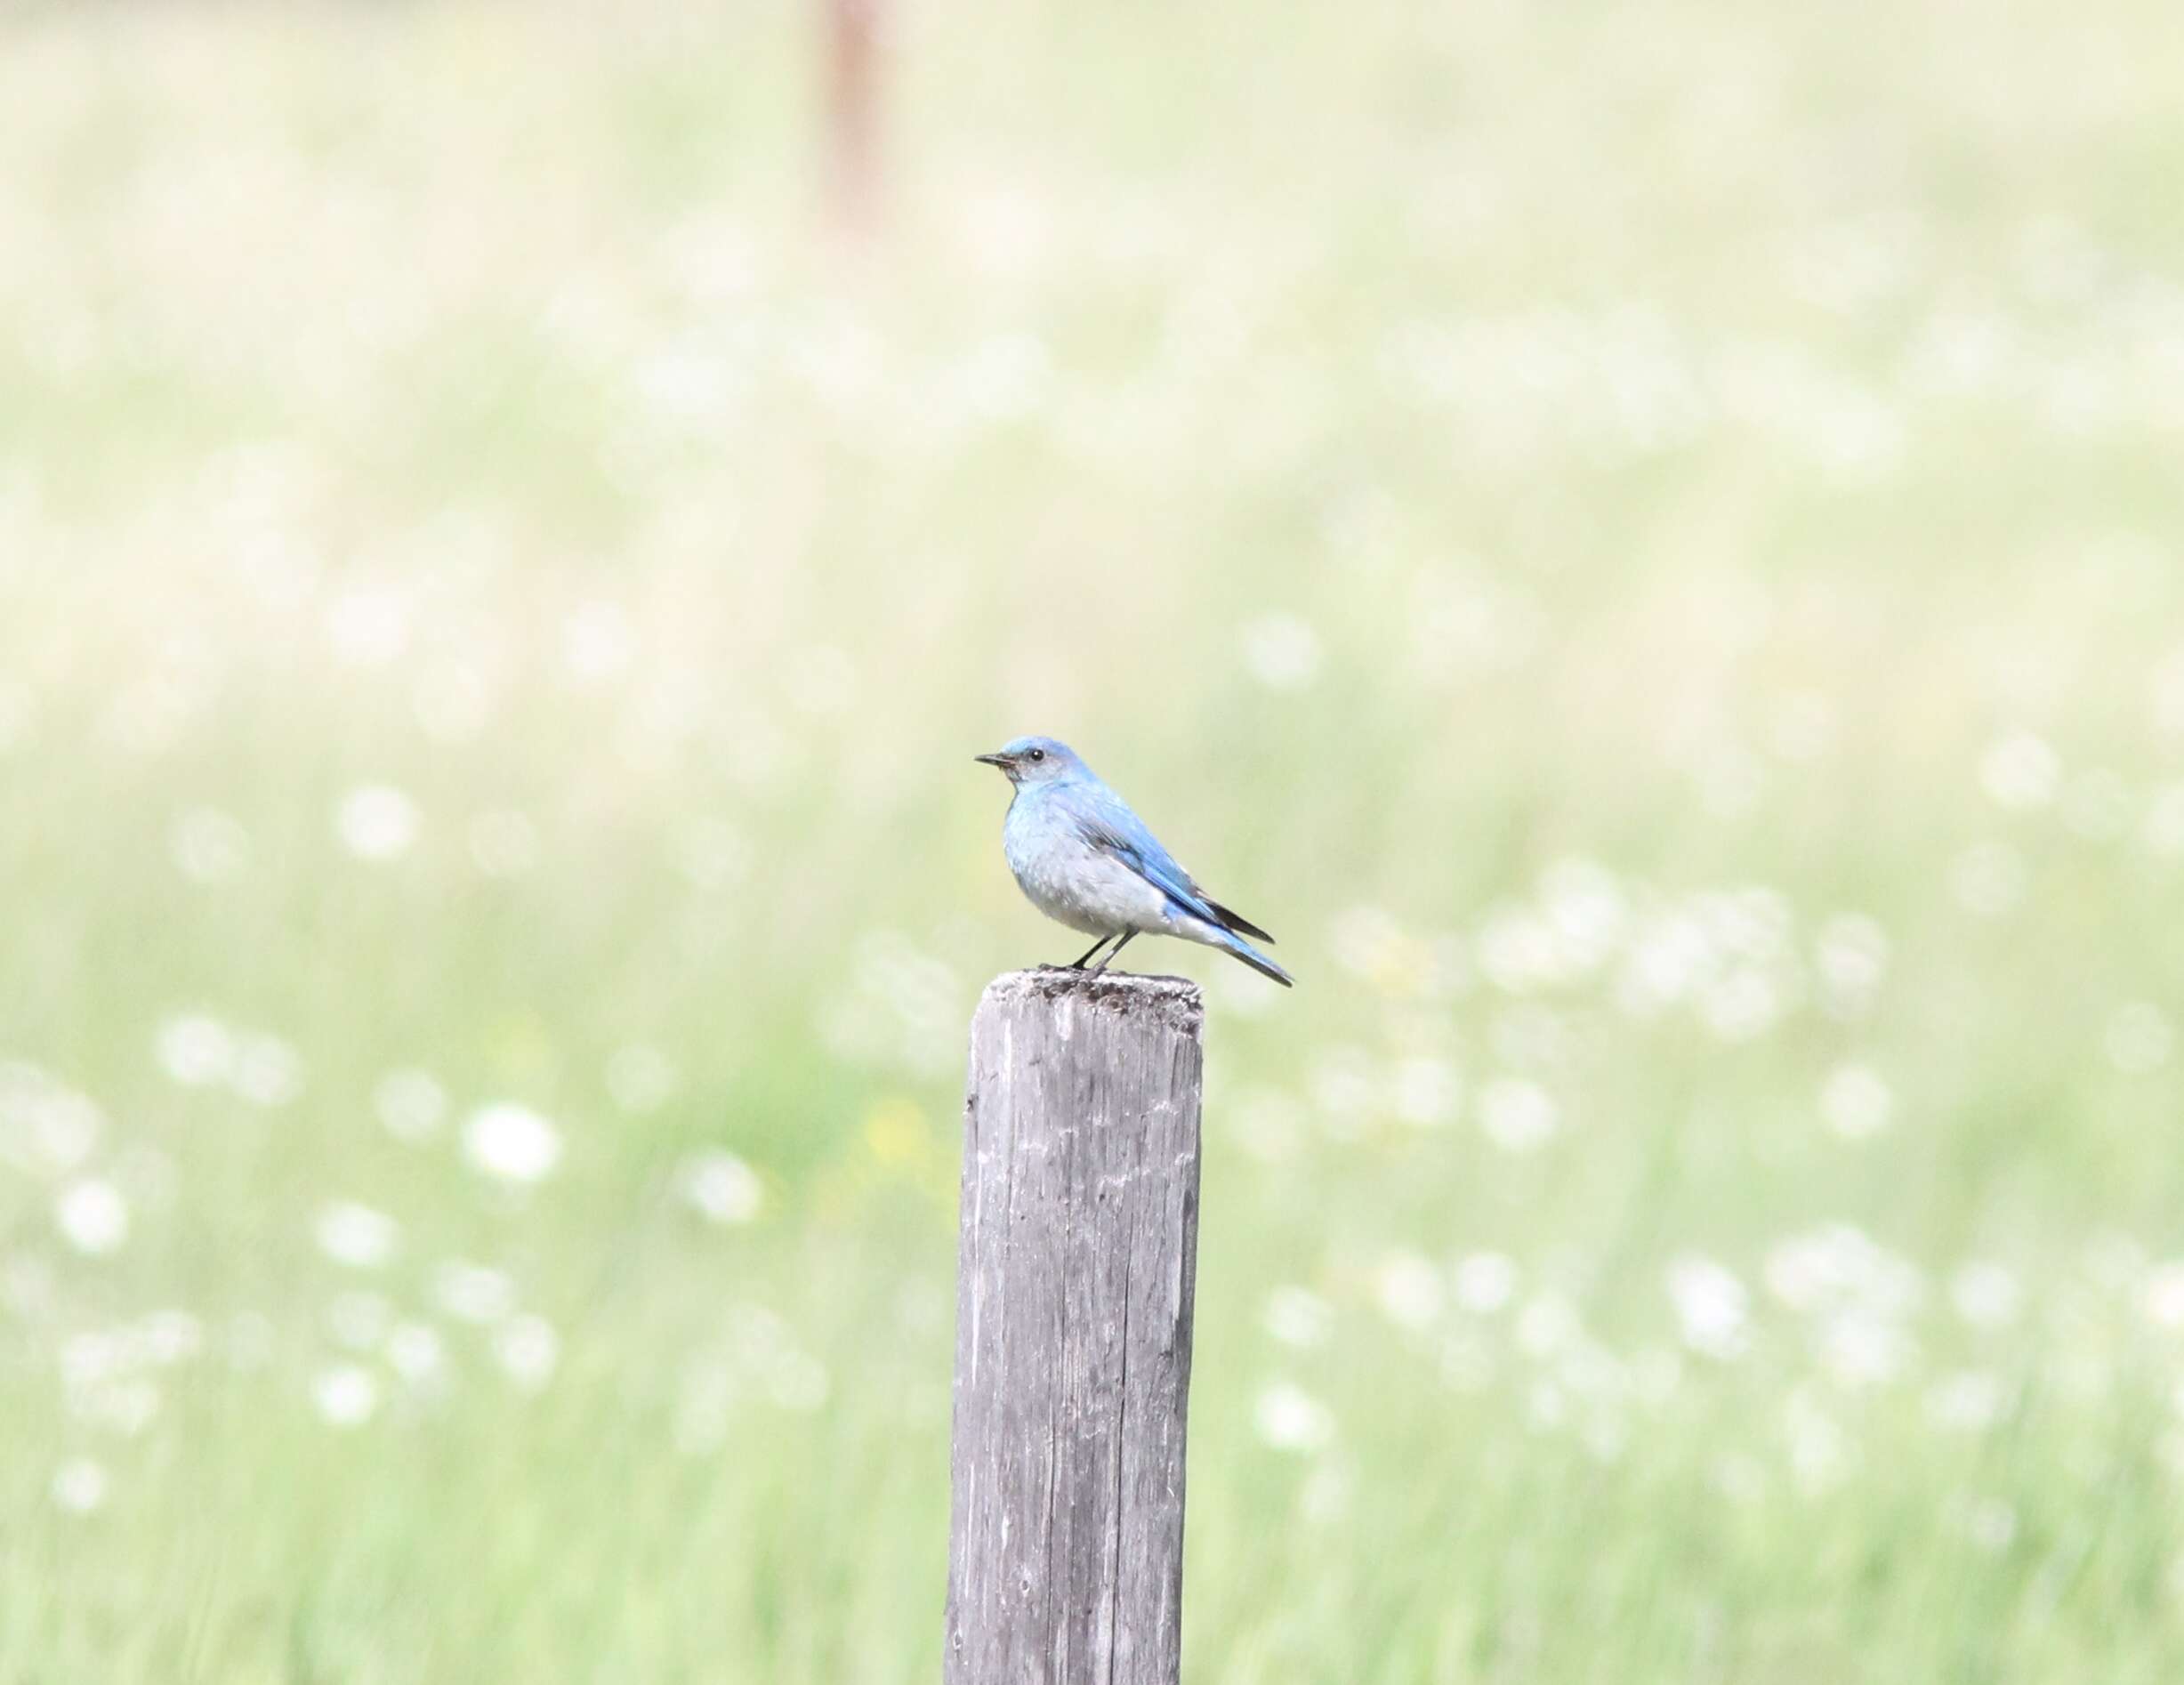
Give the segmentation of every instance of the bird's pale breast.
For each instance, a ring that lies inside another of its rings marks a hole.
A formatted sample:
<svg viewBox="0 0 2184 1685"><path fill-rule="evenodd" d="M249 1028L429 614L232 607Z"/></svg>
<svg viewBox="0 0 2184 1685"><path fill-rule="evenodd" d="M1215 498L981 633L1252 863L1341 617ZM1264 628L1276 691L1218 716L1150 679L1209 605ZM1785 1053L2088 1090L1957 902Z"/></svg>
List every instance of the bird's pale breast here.
<svg viewBox="0 0 2184 1685"><path fill-rule="evenodd" d="M1110 854L1086 842L1071 819L1048 811L1043 803L1019 801L1011 805L1004 827L1004 852L1012 872L1026 896L1047 916L1088 934L1110 933L1131 928L1157 931L1172 923L1166 896Z"/></svg>

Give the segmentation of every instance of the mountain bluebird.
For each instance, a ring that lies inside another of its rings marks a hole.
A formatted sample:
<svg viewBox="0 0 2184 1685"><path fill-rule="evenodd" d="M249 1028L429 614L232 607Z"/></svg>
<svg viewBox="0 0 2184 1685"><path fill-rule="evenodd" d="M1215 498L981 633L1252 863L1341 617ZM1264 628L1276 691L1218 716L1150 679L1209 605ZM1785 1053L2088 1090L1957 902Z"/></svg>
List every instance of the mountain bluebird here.
<svg viewBox="0 0 2184 1685"><path fill-rule="evenodd" d="M1066 746L1052 738L1027 736L976 760L1000 768L1015 788L1003 831L1006 859L1023 892L1043 913L1068 926L1100 938L1073 966L1081 970L1111 940L1114 945L1092 972L1097 976L1140 932L1172 935L1221 949L1285 987L1293 985L1288 974L1245 939L1274 940L1268 933L1205 894L1127 805Z"/></svg>

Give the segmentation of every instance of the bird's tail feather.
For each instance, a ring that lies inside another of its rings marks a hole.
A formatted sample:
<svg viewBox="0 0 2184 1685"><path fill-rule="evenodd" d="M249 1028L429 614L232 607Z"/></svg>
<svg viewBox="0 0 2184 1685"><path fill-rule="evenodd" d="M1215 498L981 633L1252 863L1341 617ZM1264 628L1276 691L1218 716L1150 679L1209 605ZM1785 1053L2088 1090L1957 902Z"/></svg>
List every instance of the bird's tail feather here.
<svg viewBox="0 0 2184 1685"><path fill-rule="evenodd" d="M1206 905L1229 930L1245 937L1272 943L1276 940L1269 933L1223 905L1205 898Z"/></svg>
<svg viewBox="0 0 2184 1685"><path fill-rule="evenodd" d="M1285 987L1293 987L1293 980L1282 968L1240 938L1228 932L1222 932L1226 939L1220 946L1243 963Z"/></svg>

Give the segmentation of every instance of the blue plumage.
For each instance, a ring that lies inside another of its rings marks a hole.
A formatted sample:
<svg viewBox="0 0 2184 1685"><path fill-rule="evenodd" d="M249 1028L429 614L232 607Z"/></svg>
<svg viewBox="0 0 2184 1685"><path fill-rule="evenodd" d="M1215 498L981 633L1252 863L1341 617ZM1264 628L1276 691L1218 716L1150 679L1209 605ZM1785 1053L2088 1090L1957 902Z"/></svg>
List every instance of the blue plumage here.
<svg viewBox="0 0 2184 1685"><path fill-rule="evenodd" d="M1020 738L996 753L976 757L1007 774L1016 790L1003 826L1004 852L1021 889L1039 909L1068 926L1100 938L1075 965L1081 970L1111 940L1115 945L1093 970L1101 972L1128 942L1143 931L1172 935L1221 949L1285 986L1293 984L1288 973L1253 946L1248 937L1272 942L1268 933L1206 895L1131 809L1066 746L1051 738Z"/></svg>

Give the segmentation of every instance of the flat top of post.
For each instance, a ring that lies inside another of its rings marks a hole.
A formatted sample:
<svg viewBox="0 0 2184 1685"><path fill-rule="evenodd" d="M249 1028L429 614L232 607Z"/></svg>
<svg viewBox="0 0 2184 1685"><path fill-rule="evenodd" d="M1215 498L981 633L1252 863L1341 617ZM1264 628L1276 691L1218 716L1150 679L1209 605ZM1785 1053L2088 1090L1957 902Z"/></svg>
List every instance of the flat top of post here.
<svg viewBox="0 0 2184 1685"><path fill-rule="evenodd" d="M1070 1002L1132 1017L1153 1018L1195 1036L1203 1022L1203 996L1197 983L1177 976L1108 972L1097 975L1057 966L1003 973L986 987L980 1010L989 1006Z"/></svg>

